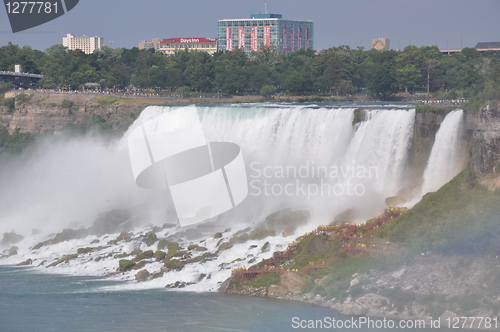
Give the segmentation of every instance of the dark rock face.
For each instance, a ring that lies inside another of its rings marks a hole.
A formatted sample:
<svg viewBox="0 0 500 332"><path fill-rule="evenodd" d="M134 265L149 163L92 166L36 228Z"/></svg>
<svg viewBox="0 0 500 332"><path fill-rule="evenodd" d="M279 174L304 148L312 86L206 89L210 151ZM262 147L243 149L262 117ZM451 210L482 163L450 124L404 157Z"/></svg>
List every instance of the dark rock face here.
<svg viewBox="0 0 500 332"><path fill-rule="evenodd" d="M105 234L109 234L114 233L120 230L125 230L121 226L130 220L130 215L128 211L119 209L115 209L103 215L96 219L93 226L89 230L91 234L94 234L100 237Z"/></svg>
<svg viewBox="0 0 500 332"><path fill-rule="evenodd" d="M465 112L465 140L469 146L469 152L470 164L473 170L477 172L500 172L500 110L494 109L488 109L477 112Z"/></svg>
<svg viewBox="0 0 500 332"><path fill-rule="evenodd" d="M145 270L141 270L135 275L135 279L139 282L146 281L150 275L149 271Z"/></svg>
<svg viewBox="0 0 500 332"><path fill-rule="evenodd" d="M83 238L89 235L89 233L87 229L74 230L72 229L64 229L61 233L57 233L55 237L54 238L52 243L55 244L73 239L76 239Z"/></svg>
<svg viewBox="0 0 500 332"><path fill-rule="evenodd" d="M0 242L0 245L5 245L14 244L19 242L24 239L24 237L13 232L6 232L5 234L4 232L3 238Z"/></svg>
<svg viewBox="0 0 500 332"><path fill-rule="evenodd" d="M463 148L464 153L469 162L470 167L476 172L500 172L500 110L496 109L484 109L479 111L470 110L464 111L464 128L462 136ZM414 178L421 178L430 155L435 139L436 134L447 113L446 112L432 111L430 112L418 112L415 119L414 136L412 147L410 164L411 163L413 167Z"/></svg>

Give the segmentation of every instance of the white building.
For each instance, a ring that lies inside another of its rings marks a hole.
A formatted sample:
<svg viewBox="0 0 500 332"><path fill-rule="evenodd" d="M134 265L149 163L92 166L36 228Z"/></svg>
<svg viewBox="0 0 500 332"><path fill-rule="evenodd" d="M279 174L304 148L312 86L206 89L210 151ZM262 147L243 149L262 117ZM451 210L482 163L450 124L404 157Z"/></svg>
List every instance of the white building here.
<svg viewBox="0 0 500 332"><path fill-rule="evenodd" d="M81 37L76 37L72 34L67 34L67 36L62 38L62 42L63 46L68 47L69 50L77 50L77 49L81 50L87 54L92 54L95 50L99 50L104 44L104 39L100 37L89 37L85 36Z"/></svg>

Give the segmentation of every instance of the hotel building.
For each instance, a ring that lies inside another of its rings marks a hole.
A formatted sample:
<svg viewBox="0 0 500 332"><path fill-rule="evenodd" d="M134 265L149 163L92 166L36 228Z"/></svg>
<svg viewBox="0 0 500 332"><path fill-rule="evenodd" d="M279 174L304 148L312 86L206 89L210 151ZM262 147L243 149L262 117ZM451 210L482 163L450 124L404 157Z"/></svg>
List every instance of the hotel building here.
<svg viewBox="0 0 500 332"><path fill-rule="evenodd" d="M169 55L173 54L178 51L187 49L189 51L195 51L206 52L210 54L217 52L217 39L207 38L170 38L161 40L159 44L159 51Z"/></svg>
<svg viewBox="0 0 500 332"><path fill-rule="evenodd" d="M263 13L265 14L252 14L249 19L224 19L218 21L218 49L222 51L231 51L238 48L244 49L246 53L260 50L262 46L275 46L278 52L288 54L303 49L314 49L314 24L312 21L283 19L281 14Z"/></svg>
<svg viewBox="0 0 500 332"><path fill-rule="evenodd" d="M82 51L87 54L92 54L95 50L99 50L104 44L104 39L100 37L89 37L85 36L81 37L76 37L72 34L67 34L67 36L62 38L62 45L66 47L70 50L74 50L78 49Z"/></svg>

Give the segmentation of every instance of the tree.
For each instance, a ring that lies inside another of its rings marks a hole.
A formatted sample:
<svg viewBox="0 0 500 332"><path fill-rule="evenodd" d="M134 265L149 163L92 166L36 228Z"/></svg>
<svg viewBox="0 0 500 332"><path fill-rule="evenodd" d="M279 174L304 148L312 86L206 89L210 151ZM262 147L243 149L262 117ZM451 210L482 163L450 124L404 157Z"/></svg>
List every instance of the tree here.
<svg viewBox="0 0 500 332"><path fill-rule="evenodd" d="M51 57L58 58L63 58L68 52L68 47L66 47L60 44L56 44L51 46L45 50L45 53Z"/></svg>
<svg viewBox="0 0 500 332"><path fill-rule="evenodd" d="M397 70L397 80L399 85L405 87L405 92L408 93L408 90L413 88L420 81L422 77L420 70L417 69L414 65L408 64L406 66L402 68Z"/></svg>
<svg viewBox="0 0 500 332"><path fill-rule="evenodd" d="M274 86L268 85L264 85L260 90L260 94L266 98L268 98L275 94L276 93L276 89Z"/></svg>
<svg viewBox="0 0 500 332"><path fill-rule="evenodd" d="M424 65L426 70L427 76L427 94L431 93L430 92L430 74L434 69L437 65L437 61L432 59L426 59Z"/></svg>
<svg viewBox="0 0 500 332"><path fill-rule="evenodd" d="M389 67L372 64L370 69L367 74L366 81L366 86L374 97L385 99L393 93L397 91L396 82L393 72Z"/></svg>
<svg viewBox="0 0 500 332"><path fill-rule="evenodd" d="M214 75L214 68L212 58L208 53L204 52L191 52L189 59L187 63L187 67L185 72L185 76L190 85L195 89L200 91L205 90L209 90L213 81Z"/></svg>

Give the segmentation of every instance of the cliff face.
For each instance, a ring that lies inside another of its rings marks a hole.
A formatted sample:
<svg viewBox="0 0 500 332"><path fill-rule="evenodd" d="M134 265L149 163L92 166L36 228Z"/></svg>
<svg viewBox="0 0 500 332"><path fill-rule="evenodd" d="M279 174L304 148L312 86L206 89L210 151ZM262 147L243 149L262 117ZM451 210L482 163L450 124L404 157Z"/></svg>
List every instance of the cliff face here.
<svg viewBox="0 0 500 332"><path fill-rule="evenodd" d="M23 104L17 106L15 112L9 112L6 107L0 107L0 124L7 127L11 133L19 127L20 132L41 133L48 131L52 131L57 135L67 124L81 122L87 117L100 116L108 121L120 123L133 121L143 108L136 106L84 106L74 107L70 109L57 106L42 104Z"/></svg>
<svg viewBox="0 0 500 332"><path fill-rule="evenodd" d="M464 152L469 165L475 172L500 172L500 109L485 109L478 111L464 111L464 127L462 139ZM412 163L416 178L421 178L428 160L433 145L435 140L435 136L447 113L438 111L432 111L428 112L418 112L415 121L414 137L410 162Z"/></svg>
<svg viewBox="0 0 500 332"><path fill-rule="evenodd" d="M127 125L131 123L147 105L164 103L166 100L134 100L120 101L107 105L98 104L99 98L107 98L89 94L53 94L36 92L28 103L17 104L14 112L9 111L6 106L0 106L0 125L6 126L11 132L19 128L20 132L42 133L46 131L52 131L57 135L67 124L82 122L85 118L98 116L112 123ZM476 111L465 111L463 138L464 152L471 168L477 172L500 172L500 109L487 109ZM413 143L411 147L410 162L413 170L412 179L421 179L431 151L437 132L447 113L443 111L437 110L435 111L417 112L415 122ZM63 108L62 103L65 99L73 101L75 106Z"/></svg>
<svg viewBox="0 0 500 332"><path fill-rule="evenodd" d="M446 115L444 112L434 111L436 112L416 112L412 150L410 154L411 158L410 163L412 164L413 174L415 179L422 179L435 139L436 134Z"/></svg>
<svg viewBox="0 0 500 332"><path fill-rule="evenodd" d="M475 172L500 172L500 109L486 109L479 112L466 112L464 124L464 140L468 146L470 165Z"/></svg>

